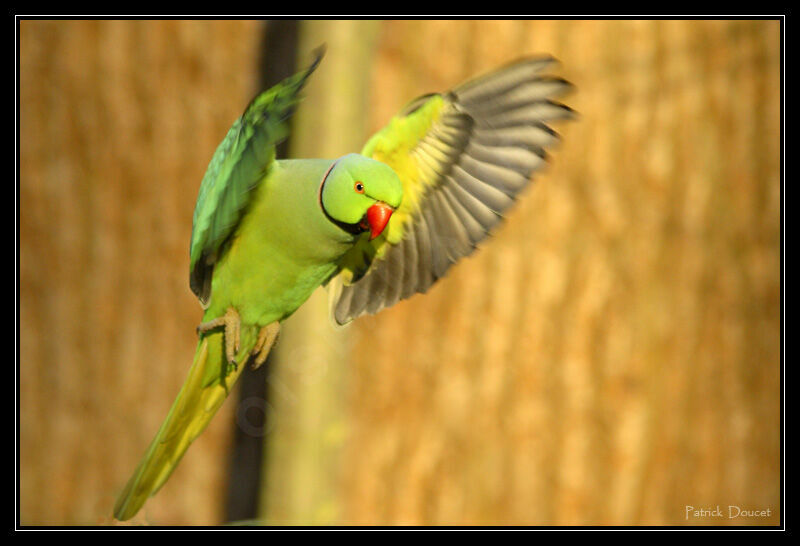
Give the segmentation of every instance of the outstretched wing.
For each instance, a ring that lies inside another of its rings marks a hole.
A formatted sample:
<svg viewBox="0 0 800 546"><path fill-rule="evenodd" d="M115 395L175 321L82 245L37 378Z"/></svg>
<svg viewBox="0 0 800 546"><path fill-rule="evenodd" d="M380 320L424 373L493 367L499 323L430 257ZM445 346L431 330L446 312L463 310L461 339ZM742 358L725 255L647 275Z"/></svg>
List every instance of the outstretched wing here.
<svg viewBox="0 0 800 546"><path fill-rule="evenodd" d="M245 212L256 185L264 179L275 159L275 148L288 134L288 120L300 99L299 94L311 73L316 69L324 53L321 49L316 52L315 59L307 69L292 76L254 98L243 114L232 126L214 154L201 185L194 213L190 252L190 287L205 307L209 303L213 266L218 260L224 244L235 229Z"/></svg>
<svg viewBox="0 0 800 546"><path fill-rule="evenodd" d="M373 314L419 292L424 292L460 258L469 254L500 220L517 195L530 181L531 175L546 162L546 148L557 142L558 136L546 122L573 118L573 110L553 100L570 90L572 85L562 79L543 73L556 62L551 57L521 60L457 87L448 93L426 95L415 100L365 145L362 154L390 165L402 180L404 192L402 205L393 215L383 235L370 242L365 235L340 263L339 273L330 282L331 315L337 323L343 324L365 313Z"/></svg>

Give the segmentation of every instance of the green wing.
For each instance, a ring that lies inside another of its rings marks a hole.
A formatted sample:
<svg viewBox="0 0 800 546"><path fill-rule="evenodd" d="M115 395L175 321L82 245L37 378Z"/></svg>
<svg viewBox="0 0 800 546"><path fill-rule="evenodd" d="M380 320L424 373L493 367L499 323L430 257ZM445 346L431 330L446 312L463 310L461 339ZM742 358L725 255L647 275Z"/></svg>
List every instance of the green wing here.
<svg viewBox="0 0 800 546"><path fill-rule="evenodd" d="M558 135L545 123L574 117L571 109L553 100L571 89L571 85L563 79L544 74L545 70L556 63L551 57L521 60L457 87L448 93L426 95L413 101L383 129L367 142L361 154L389 164L402 180L404 191L403 204L393 215L383 235L370 242L364 235L340 264L339 274L330 282L331 315L337 323L343 324L365 313L373 314L419 292L424 292L460 258L470 254L500 220L519 192L529 184L531 177L546 161L545 149L558 141Z"/></svg>
<svg viewBox="0 0 800 546"><path fill-rule="evenodd" d="M288 119L300 99L299 93L321 60L324 51L318 49L315 59L307 69L292 76L257 96L230 129L213 156L201 185L194 213L190 252L190 287L205 307L209 302L213 268L227 239L234 231L246 210L256 185L264 179L275 159L275 146L288 136Z"/></svg>

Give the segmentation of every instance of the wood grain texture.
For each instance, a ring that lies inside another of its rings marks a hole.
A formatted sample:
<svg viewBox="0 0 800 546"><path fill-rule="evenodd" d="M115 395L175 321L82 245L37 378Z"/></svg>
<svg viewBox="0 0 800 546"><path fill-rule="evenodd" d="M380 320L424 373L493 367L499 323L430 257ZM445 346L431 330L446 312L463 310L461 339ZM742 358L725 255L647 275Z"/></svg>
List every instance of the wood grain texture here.
<svg viewBox="0 0 800 546"><path fill-rule="evenodd" d="M522 197L494 237L429 292L353 325L349 433L342 465L342 522L366 524L776 524L779 516L779 25L775 22L396 21L383 24L369 117L375 131L411 96L445 88L526 53L551 53L563 62L562 75L578 86L568 103L582 115L578 122L561 128L564 144L554 154L552 168ZM769 518L685 518L685 506L714 506L772 510Z"/></svg>
<svg viewBox="0 0 800 546"><path fill-rule="evenodd" d="M283 363L289 383L272 376L267 453L266 509L271 522L367 524L776 524L779 516L780 200L780 35L777 21L388 21L379 24L373 58L349 69L369 71L372 83L365 111L366 135L382 127L411 97L449 87L525 54L551 53L564 63L560 74L578 86L568 101L580 114L580 121L559 128L564 139L549 168L519 200L504 223L474 256L454 267L431 291L307 345L319 332L317 301ZM159 425L189 368L200 313L186 283L192 208L205 167L220 139L255 91L260 22L67 22L23 21L20 26L20 343L20 521L29 524L107 523L113 501ZM221 522L231 407L227 404L138 522L212 525ZM685 506L771 510L771 518L686 518ZM319 153L338 153L334 124L327 118L309 122ZM336 115L335 95L353 93L353 82L341 81L324 107Z"/></svg>
<svg viewBox="0 0 800 546"><path fill-rule="evenodd" d="M20 520L24 524L89 524L109 522L114 500L158 428L190 367L196 341L194 328L203 314L188 287L188 246L194 202L206 165L221 138L255 92L260 22L21 21L20 32ZM167 524L215 523L220 521L228 436L232 420L228 406L190 451L168 484L134 521Z"/></svg>

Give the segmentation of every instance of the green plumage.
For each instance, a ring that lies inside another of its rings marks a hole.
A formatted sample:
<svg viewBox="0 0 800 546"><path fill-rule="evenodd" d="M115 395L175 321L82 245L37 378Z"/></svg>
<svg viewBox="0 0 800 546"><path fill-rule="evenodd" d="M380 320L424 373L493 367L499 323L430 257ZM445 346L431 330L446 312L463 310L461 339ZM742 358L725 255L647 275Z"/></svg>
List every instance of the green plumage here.
<svg viewBox="0 0 800 546"><path fill-rule="evenodd" d="M205 429L249 360L260 365L268 352L280 322L293 313L321 284L329 285L333 321L342 324L364 313L374 313L427 288L486 236L544 160L544 149L557 138L544 122L571 117L570 109L550 99L570 88L565 81L540 74L552 62L548 59L526 59L442 94L429 94L414 101L368 142L361 154L350 154L337 159L275 160L275 147L288 133L287 119L300 100L299 93L322 58L319 53L310 67L256 97L231 128L216 151L201 184L194 215L190 253L190 285L205 309L194 361L187 378L166 419L116 503L113 515L122 520L131 518L166 481L193 440Z"/></svg>
<svg viewBox="0 0 800 546"><path fill-rule="evenodd" d="M250 193L267 174L274 162L276 145L288 136L287 120L299 100L299 93L307 79L319 64L322 56L318 56L307 70L297 74L256 97L247 108L241 118L236 121L216 150L201 184L194 214L190 251L190 287L205 306L208 300L208 291L214 264L217 260L221 248L233 231L251 199Z"/></svg>

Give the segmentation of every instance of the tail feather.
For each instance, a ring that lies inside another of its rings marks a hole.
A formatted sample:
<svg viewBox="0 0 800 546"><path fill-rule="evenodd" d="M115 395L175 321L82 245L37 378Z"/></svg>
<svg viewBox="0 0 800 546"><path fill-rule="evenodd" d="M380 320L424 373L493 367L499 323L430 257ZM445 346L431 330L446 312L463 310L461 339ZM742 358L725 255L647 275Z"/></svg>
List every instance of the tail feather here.
<svg viewBox="0 0 800 546"><path fill-rule="evenodd" d="M137 468L120 495L114 507L114 517L119 520L128 520L138 512L149 497L153 495L162 487L178 464L192 442L202 433L227 397L229 390L239 377L249 354L255 342L254 336L243 327L238 361L244 363L228 373L223 380L221 372L223 359L222 332L215 332L203 337L198 344L193 364L187 378L166 418ZM209 384L203 379L216 373L220 380Z"/></svg>

